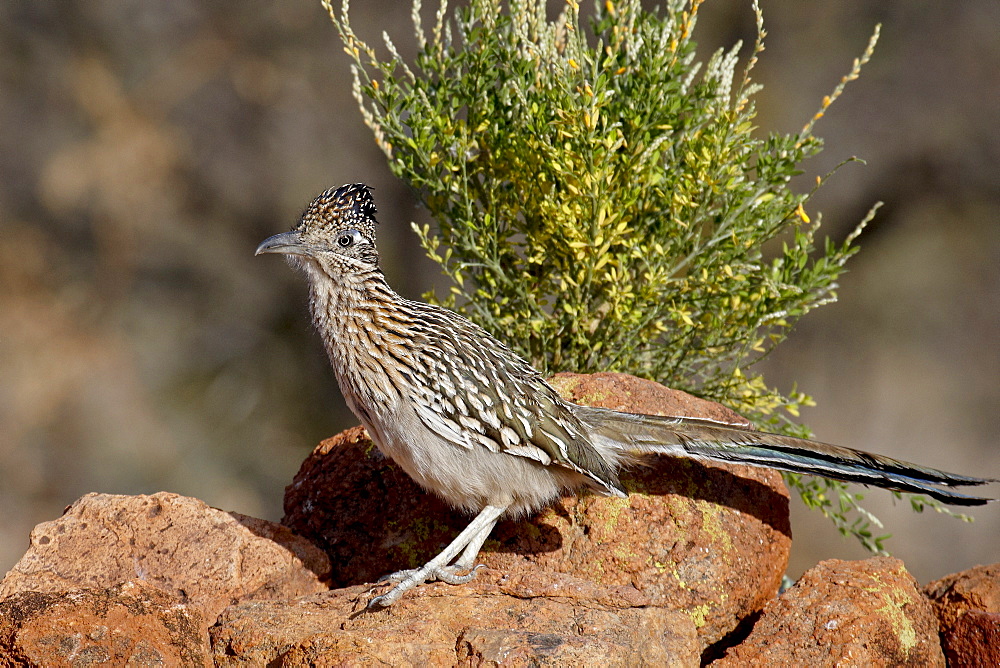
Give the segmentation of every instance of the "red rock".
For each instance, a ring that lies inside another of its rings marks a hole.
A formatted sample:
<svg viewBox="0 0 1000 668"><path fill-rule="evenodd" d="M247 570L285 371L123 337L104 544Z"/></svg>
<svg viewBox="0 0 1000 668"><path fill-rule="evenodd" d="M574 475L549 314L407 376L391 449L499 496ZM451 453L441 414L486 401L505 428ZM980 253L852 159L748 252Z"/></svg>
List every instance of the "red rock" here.
<svg viewBox="0 0 1000 668"><path fill-rule="evenodd" d="M978 566L965 571L947 576L926 586L925 593L931 600L941 627L942 646L949 663L956 666L1000 666L1000 562L986 566Z"/></svg>
<svg viewBox="0 0 1000 668"><path fill-rule="evenodd" d="M779 474L770 470L731 465L709 465L682 459L653 457L649 466L622 476L631 493L628 500L596 496L566 497L528 520L499 522L479 559L498 574L563 573L604 586L627 585L637 588L654 604L682 611L695 623L702 647L718 641L775 595L787 563L790 540L787 492ZM420 488L378 451L359 427L320 443L286 490L284 523L324 548L332 559L332 585L342 587L373 581L389 572L422 564L452 539L469 520ZM568 399L598 406L655 414L681 414L740 422L739 416L718 405L623 374L557 375L552 383ZM463 587L452 587L455 597Z"/></svg>
<svg viewBox="0 0 1000 668"><path fill-rule="evenodd" d="M372 594L369 586L361 585L307 597L291 602L250 602L229 607L211 630L214 660L218 666L282 665L286 666L319 665L468 666L491 665L516 666L542 665L663 666L697 666L701 649L689 616L651 604L648 598L632 587L599 585L562 574L537 572L511 578L490 570L466 586L458 587L437 583L416 589L390 608L373 612L363 611Z"/></svg>
<svg viewBox="0 0 1000 668"><path fill-rule="evenodd" d="M861 561L826 560L806 572L798 582L780 597L768 603L746 639L710 665L714 667L760 665L793 666L945 666L938 635L938 626L929 602L917 588L917 584L898 559L877 557Z"/></svg>
<svg viewBox="0 0 1000 668"><path fill-rule="evenodd" d="M162 492L151 496L125 496L90 494L75 502L60 519L38 525L32 532L29 550L0 583L0 601L20 592L61 592L81 587L108 588L130 580L143 580L177 597L181 601L200 609L207 629L224 608L239 599L290 598L327 589L320 579L330 570L327 556L285 527L270 522L215 509L198 500Z"/></svg>
<svg viewBox="0 0 1000 668"><path fill-rule="evenodd" d="M141 581L132 581L110 588L85 588L53 593L30 591L16 593L0 602L0 666L26 665L51 667L92 665L169 666L211 666L209 640L199 608L181 603L177 598Z"/></svg>

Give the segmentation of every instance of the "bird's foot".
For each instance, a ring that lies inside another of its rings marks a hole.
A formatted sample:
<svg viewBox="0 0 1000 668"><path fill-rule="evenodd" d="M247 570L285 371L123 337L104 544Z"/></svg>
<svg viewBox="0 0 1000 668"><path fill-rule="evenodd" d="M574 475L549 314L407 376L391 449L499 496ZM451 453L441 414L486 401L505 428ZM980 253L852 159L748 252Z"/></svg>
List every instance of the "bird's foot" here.
<svg viewBox="0 0 1000 668"><path fill-rule="evenodd" d="M434 578L446 583L455 585L468 583L475 578L479 569L483 567L483 564L478 564L470 568L457 564L441 567L434 572Z"/></svg>
<svg viewBox="0 0 1000 668"><path fill-rule="evenodd" d="M455 585L467 583L476 577L478 571L482 564L478 564L470 569L464 566L457 564L438 566L429 563L423 567L415 569L406 569L389 574L379 579L378 583L392 582L397 584L385 594L373 598L368 604L366 608L373 609L388 607L401 598L407 591L427 582L436 580Z"/></svg>
<svg viewBox="0 0 1000 668"><path fill-rule="evenodd" d="M418 573L422 569L416 568L418 569L405 569L390 573L379 578L376 582L376 584L389 583L398 583Z"/></svg>

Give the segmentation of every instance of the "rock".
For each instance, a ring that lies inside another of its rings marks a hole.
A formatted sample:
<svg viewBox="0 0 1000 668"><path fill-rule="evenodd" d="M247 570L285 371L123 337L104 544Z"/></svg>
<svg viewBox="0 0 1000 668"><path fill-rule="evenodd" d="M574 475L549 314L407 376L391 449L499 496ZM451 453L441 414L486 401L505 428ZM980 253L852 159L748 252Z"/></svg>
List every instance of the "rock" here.
<svg viewBox="0 0 1000 668"><path fill-rule="evenodd" d="M949 663L956 666L970 666L975 665L1000 666L1000 562L986 566L978 566L960 573L949 575L926 586L925 593L931 600L941 628L942 646Z"/></svg>
<svg viewBox="0 0 1000 668"><path fill-rule="evenodd" d="M480 556L480 561L498 574L519 578L529 573L566 574L604 587L633 586L655 605L685 612L694 624L703 648L721 639L776 594L786 566L790 544L787 491L777 472L745 466L704 464L689 460L654 456L649 466L622 476L630 495L627 499L594 496L567 497L525 521L500 521ZM420 488L376 449L360 427L322 442L303 465L286 492L284 524L321 546L330 555L332 585L340 588L373 581L388 572L421 565L449 542L469 520ZM746 423L739 416L718 405L623 374L559 375L551 382L566 398L599 406L652 414L681 414ZM439 596L465 596L461 587L436 588Z"/></svg>
<svg viewBox="0 0 1000 668"><path fill-rule="evenodd" d="M324 553L285 527L270 522L215 509L198 500L163 492L150 496L128 496L90 494L73 503L61 518L38 525L31 533L29 550L0 583L0 600L28 591L54 593L82 587L107 588L132 580L146 581L201 611L206 629L226 606L243 599L291 598L327 589L320 579L329 571L329 561Z"/></svg>
<svg viewBox="0 0 1000 668"><path fill-rule="evenodd" d="M917 584L898 559L877 557L861 561L827 560L807 571L797 583L780 597L768 603L746 639L710 665L715 667L759 665L798 666L945 666L938 635L938 625L930 604L917 588Z"/></svg>
<svg viewBox="0 0 1000 668"><path fill-rule="evenodd" d="M629 586L603 586L563 574L536 571L511 577L489 570L467 586L458 587L437 583L416 589L390 608L367 613L363 607L371 597L370 586L361 585L298 599L293 602L248 602L229 607L211 630L213 655L217 666L383 665L404 666L502 665L698 666L701 647L689 616L651 604L649 598Z"/></svg>
<svg viewBox="0 0 1000 668"><path fill-rule="evenodd" d="M198 607L185 605L174 597L144 582L132 581L109 588L84 588L52 593L21 591L0 601L0 665L65 666L99 665L160 666L210 666L210 646L205 624Z"/></svg>

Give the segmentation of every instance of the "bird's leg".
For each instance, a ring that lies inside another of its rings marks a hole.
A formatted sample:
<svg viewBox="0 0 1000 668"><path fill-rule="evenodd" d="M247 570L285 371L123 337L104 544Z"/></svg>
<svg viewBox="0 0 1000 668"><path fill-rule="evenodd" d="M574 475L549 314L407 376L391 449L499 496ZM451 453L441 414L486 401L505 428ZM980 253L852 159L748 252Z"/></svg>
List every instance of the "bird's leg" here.
<svg viewBox="0 0 1000 668"><path fill-rule="evenodd" d="M458 558L453 564L443 566L437 569L434 574L438 580L451 584L463 584L472 580L476 575L477 570L481 565L474 564L483 544L490 534L497 520L495 517L492 522L482 527L477 534L471 536L468 543Z"/></svg>
<svg viewBox="0 0 1000 668"><path fill-rule="evenodd" d="M495 524L506 508L497 506L486 506L450 544L422 567L398 572L382 579L396 581L396 585L388 592L371 600L367 608L387 607L393 604L407 591L429 580L438 579L451 584L461 584L469 581L476 575L472 563ZM457 570L471 570L466 575L456 575ZM454 565L449 564L458 554L462 553Z"/></svg>

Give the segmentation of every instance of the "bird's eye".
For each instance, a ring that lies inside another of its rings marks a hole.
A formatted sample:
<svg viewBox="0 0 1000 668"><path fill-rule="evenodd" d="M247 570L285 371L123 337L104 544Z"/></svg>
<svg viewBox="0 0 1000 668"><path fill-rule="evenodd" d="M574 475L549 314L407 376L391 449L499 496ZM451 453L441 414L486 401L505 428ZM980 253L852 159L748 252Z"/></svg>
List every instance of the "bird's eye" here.
<svg viewBox="0 0 1000 668"><path fill-rule="evenodd" d="M347 233L342 233L337 239L337 244L342 248L347 248L354 244L355 238L353 234Z"/></svg>

